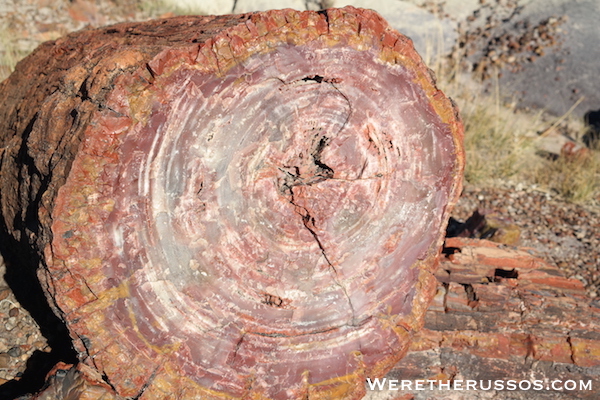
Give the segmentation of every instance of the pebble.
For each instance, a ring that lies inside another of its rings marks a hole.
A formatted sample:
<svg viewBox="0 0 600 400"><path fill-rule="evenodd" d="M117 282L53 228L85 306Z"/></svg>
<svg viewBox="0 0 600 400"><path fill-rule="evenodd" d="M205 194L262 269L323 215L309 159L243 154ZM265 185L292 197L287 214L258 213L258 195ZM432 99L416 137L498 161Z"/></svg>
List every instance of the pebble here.
<svg viewBox="0 0 600 400"><path fill-rule="evenodd" d="M0 353L0 368L6 368L9 366L10 360L10 355L6 353Z"/></svg>
<svg viewBox="0 0 600 400"><path fill-rule="evenodd" d="M41 16L45 17L49 17L52 13L52 9L48 7L40 7L39 9L38 7L37 13Z"/></svg>
<svg viewBox="0 0 600 400"><path fill-rule="evenodd" d="M8 354L12 357L16 358L21 356L22 352L21 348L17 346L13 347L8 351Z"/></svg>
<svg viewBox="0 0 600 400"><path fill-rule="evenodd" d="M33 342L32 346L37 349L40 349L45 351L48 350L49 352L50 347L47 345L45 341L38 340L38 341Z"/></svg>
<svg viewBox="0 0 600 400"><path fill-rule="evenodd" d="M11 331L17 326L18 322L17 318L15 317L10 317L9 319L8 317L6 324L5 322L4 326L7 331Z"/></svg>

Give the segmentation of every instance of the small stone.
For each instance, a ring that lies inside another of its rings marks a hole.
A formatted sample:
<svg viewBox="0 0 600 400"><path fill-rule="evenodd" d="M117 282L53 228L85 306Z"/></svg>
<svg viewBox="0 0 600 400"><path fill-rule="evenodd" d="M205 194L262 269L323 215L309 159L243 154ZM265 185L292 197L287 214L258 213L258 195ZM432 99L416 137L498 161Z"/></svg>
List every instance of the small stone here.
<svg viewBox="0 0 600 400"><path fill-rule="evenodd" d="M14 307L10 309L9 314L10 317L17 317L19 314L19 309L15 307Z"/></svg>
<svg viewBox="0 0 600 400"><path fill-rule="evenodd" d="M1 353L0 356L0 368L7 368L9 364L10 360L10 355L6 353Z"/></svg>
<svg viewBox="0 0 600 400"><path fill-rule="evenodd" d="M10 293L10 289L7 287L0 287L0 301L1 301L7 298Z"/></svg>
<svg viewBox="0 0 600 400"><path fill-rule="evenodd" d="M8 351L8 354L12 357L20 357L22 353L21 348L17 346L13 347Z"/></svg>
<svg viewBox="0 0 600 400"><path fill-rule="evenodd" d="M37 341L36 341L32 344L34 348L39 349L43 349L47 346L45 342L40 340L39 340Z"/></svg>
<svg viewBox="0 0 600 400"><path fill-rule="evenodd" d="M16 327L18 322L16 317L10 317L5 324L5 328L7 331L11 331L12 330Z"/></svg>

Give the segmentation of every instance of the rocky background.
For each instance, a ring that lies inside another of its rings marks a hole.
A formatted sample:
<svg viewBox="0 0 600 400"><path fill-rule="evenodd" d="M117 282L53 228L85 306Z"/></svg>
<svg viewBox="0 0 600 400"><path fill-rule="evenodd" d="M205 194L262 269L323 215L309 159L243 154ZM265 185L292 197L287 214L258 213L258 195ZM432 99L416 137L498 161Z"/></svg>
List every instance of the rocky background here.
<svg viewBox="0 0 600 400"><path fill-rule="evenodd" d="M600 30L595 19L600 12L600 3L596 0L455 0L439 1L415 0L94 0L0 0L0 78L6 78L17 62L43 41L55 39L71 31L114 23L189 13L222 14L279 8L316 9L349 5L376 9L397 29L411 37L422 56L440 74L442 66L467 77L477 90L492 91L498 86L522 110L542 110L550 128L558 117L568 114L588 127L583 141L589 144L598 136L600 100L600 63ZM550 273L581 282L576 298L596 310L590 318L597 320L597 311L600 307L600 200L597 196L577 204L565 200L557 193L538 186L509 181L473 185L468 182L450 225L448 233L490 239L506 246L525 246L555 271ZM12 398L40 388L46 372L58 359L50 355L52 337L45 320L26 307L27 279L16 271L8 271L0 264L0 289L0 398ZM560 155L566 144L581 147L585 145L564 135L571 132L555 127L558 133L547 136L547 150ZM576 325L577 314L551 320L567 330ZM598 379L598 370L593 368L579 373ZM429 333L442 330L435 321L428 325ZM480 215L467 221L477 209ZM562 398L547 394L538 398Z"/></svg>

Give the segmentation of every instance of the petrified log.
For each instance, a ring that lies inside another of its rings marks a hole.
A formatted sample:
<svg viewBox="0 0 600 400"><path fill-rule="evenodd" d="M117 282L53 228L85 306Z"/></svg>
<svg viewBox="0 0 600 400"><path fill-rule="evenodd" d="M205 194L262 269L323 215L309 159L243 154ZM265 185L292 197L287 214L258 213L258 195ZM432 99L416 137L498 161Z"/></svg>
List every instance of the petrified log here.
<svg viewBox="0 0 600 400"><path fill-rule="evenodd" d="M435 287L434 272L450 208L459 194L463 161L461 125L453 105L435 86L432 76L406 37L394 31L374 11L346 8L317 13L288 10L220 17L181 17L79 32L39 47L1 87L2 181L0 201L8 235L42 253L39 277L56 312L66 323L82 362L93 370L116 395L144 399L181 398L361 398L366 376L381 376L405 354L414 331L418 330Z"/></svg>

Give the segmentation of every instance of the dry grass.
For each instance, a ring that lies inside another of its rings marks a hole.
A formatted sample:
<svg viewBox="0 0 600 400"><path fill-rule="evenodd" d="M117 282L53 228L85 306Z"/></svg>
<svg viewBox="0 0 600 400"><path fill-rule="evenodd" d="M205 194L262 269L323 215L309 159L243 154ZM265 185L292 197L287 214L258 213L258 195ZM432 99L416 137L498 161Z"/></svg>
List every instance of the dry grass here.
<svg viewBox="0 0 600 400"><path fill-rule="evenodd" d="M529 175L529 180L549 189L556 191L566 199L575 202L586 202L592 199L597 199L600 194L600 152L596 151L592 151L584 155L575 156L569 155L562 155L555 159L540 159L533 168L525 173Z"/></svg>
<svg viewBox="0 0 600 400"><path fill-rule="evenodd" d="M538 134L552 127L566 133L575 138L581 138L585 132L584 123L571 115L566 115L552 119L540 112L537 113L518 111L513 104L504 104L501 89L495 82L493 93L483 93L478 86L468 79L453 78L452 80L442 80L441 86L458 104L465 126L465 147L467 163L465 171L465 179L470 183L477 186L492 186L508 180L536 186L555 192L568 201L581 203L600 199L600 149L591 149L584 151L585 155L575 156L562 154L555 157L549 157L540 153L538 148L543 137ZM456 77L460 74L451 74Z"/></svg>
<svg viewBox="0 0 600 400"><path fill-rule="evenodd" d="M447 94L451 96L458 105L465 127L465 147L467 162L465 173L465 179L470 183L476 185L493 185L496 181L517 178L525 163L534 153L533 145L536 129L540 127L539 116L526 115L516 111L514 105L506 105L501 102L499 93L491 94L483 93L480 89L467 79L463 78L460 82L456 79L449 83L442 84Z"/></svg>
<svg viewBox="0 0 600 400"><path fill-rule="evenodd" d="M549 157L539 151L546 132L554 130L578 139L580 146L584 147L580 140L587 129L581 119L571 115L582 99L574 104L563 116L553 118L541 111L536 113L516 110L515 102L504 93L498 82L498 70L489 70L492 82L492 92L484 92L482 83L460 68L460 54L454 54L450 57L439 54L431 56L429 49L437 48L433 44L439 43L440 38L431 38L425 57L428 65L436 70L439 80L439 86L458 104L465 127L465 142L466 160L465 179L470 183L477 186L493 186L509 181L537 186L556 193L569 201L582 203L591 201L600 204L600 146L588 150L584 156L571 156L562 154Z"/></svg>
<svg viewBox="0 0 600 400"><path fill-rule="evenodd" d="M0 23L0 82L7 78L14 69L17 63L29 53L29 52L21 50L19 46L14 34L10 29L6 23Z"/></svg>

